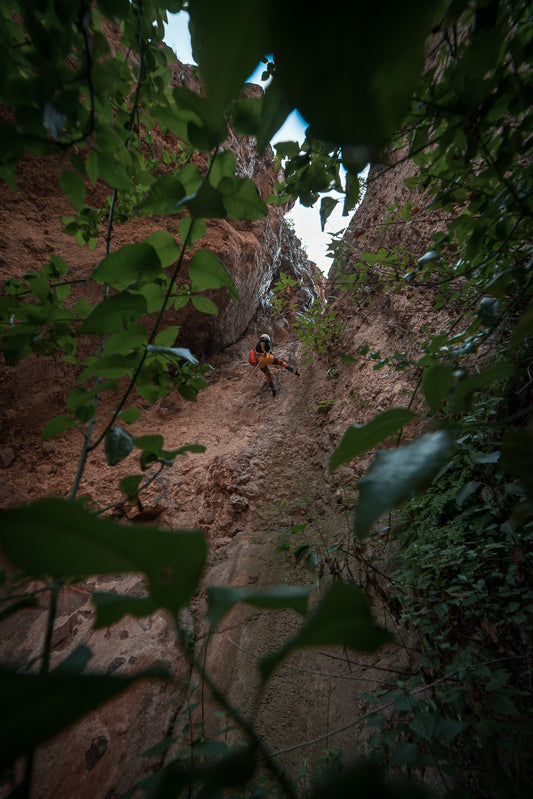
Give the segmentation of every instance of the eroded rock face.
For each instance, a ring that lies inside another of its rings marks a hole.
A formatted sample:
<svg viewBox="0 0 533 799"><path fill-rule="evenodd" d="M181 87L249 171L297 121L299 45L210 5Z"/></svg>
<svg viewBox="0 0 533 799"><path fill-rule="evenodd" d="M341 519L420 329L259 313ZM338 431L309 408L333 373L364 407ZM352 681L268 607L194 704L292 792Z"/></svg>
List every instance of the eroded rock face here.
<svg viewBox="0 0 533 799"><path fill-rule="evenodd" d="M162 433L169 449L199 441L207 452L185 455L153 482L137 507L123 504L113 512L125 521L171 529L202 529L210 547L202 587L185 622L194 648L199 655L207 637L205 585L264 587L284 582L288 566L290 581L310 584L305 571L277 552L280 534L290 536L295 525L309 525L316 536L339 536L350 527L348 505L371 457L367 454L348 465L334 485L328 472L329 457L349 425L367 421L377 410L403 403L413 384L408 372L383 377L367 363L341 364L337 356L368 340L385 352L416 346L411 339L431 318L430 308L412 302L408 291L392 298L379 292L363 309L339 300L343 325L335 350L305 363L289 317L272 319L265 301L272 284L282 270L300 281L298 301L304 307L315 295L315 270L302 256L296 236L284 225L281 211L272 208L265 219L254 222L212 221L203 245L214 249L231 273L242 299L237 305L224 290L213 293L220 315L210 320L189 311L178 318L182 327L179 344L209 355L215 370L195 403L188 403L176 392L158 401L130 430L135 435ZM87 670L116 675L132 675L159 661L176 677L173 685L142 681L39 749L31 799L113 799L171 759L175 750L145 759L141 754L159 741L180 732L187 705L181 688L192 676L178 647L172 622L162 612L141 620L127 617L109 628L93 631L94 609L89 599L92 588L137 596L144 590L139 576L91 580L62 590L54 634L52 668L83 643L93 651ZM368 709L356 694L368 685L336 679L330 664L347 660L342 652L330 663L321 652L295 656L257 698L259 657L279 645L299 626L300 619L291 612L264 613L241 606L226 617L209 643L206 660L210 673L247 718L255 712L264 741L276 751L329 734L328 744L358 755L365 751L366 734L358 725L336 734ZM65 397L77 378L68 365L33 358L13 368L2 367L2 445L0 455L0 501L3 508L50 494L67 496L77 467L79 433L69 430L49 442L40 441L40 430L51 417L63 411ZM54 250L72 265L74 276L87 274L103 254L100 248L93 254L63 235L59 218L72 212L57 184L63 161L27 160L21 167L19 198L2 193L0 267L3 278L40 266ZM388 203L404 198L401 174L388 173L371 191L350 227L347 242L352 248L348 268L354 268L362 251L395 244L392 232L379 232ZM44 640L47 600L44 593L38 606L6 621L0 629L3 659L22 668L32 661L36 669ZM134 452L113 469L98 450L90 455L79 492L90 495L100 509L120 501L119 479L140 469ZM248 351L264 328L275 334L276 353L301 369L301 378L282 370L275 401L259 372L253 372L247 361ZM235 150L241 174L254 178L263 197L269 193L273 176L271 156L254 154L250 141L230 137L229 144ZM140 219L117 228L115 246L141 240L162 226L176 235L177 220ZM309 745L279 760L294 772L321 754L323 745ZM349 664L350 670L365 664L365 679L375 678L380 654ZM331 575L326 570L311 597L314 602ZM179 66L175 80L192 80L190 70ZM414 231L421 249L429 238L428 232ZM98 187L92 199L102 200L103 187Z"/></svg>

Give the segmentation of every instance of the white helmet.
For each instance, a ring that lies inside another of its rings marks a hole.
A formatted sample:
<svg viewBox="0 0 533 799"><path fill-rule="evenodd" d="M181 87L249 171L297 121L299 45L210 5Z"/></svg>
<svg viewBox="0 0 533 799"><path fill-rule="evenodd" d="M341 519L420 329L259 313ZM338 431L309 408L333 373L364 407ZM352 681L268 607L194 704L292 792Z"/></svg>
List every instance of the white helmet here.
<svg viewBox="0 0 533 799"><path fill-rule="evenodd" d="M270 336L267 334L265 333L260 335L260 339L258 340L262 340L270 342Z"/></svg>

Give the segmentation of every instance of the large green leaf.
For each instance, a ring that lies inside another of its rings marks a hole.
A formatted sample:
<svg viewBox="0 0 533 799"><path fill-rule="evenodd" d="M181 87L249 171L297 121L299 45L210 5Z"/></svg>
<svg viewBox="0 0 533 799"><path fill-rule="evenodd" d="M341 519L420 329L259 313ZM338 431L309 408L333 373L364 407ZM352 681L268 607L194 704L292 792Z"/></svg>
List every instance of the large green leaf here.
<svg viewBox="0 0 533 799"><path fill-rule="evenodd" d="M242 602L263 609L291 609L302 615L306 615L309 589L304 587L284 586L277 586L269 589L257 590L245 588L236 588L209 586L208 591L209 608L207 614L207 618L212 627L216 626L226 613L235 605Z"/></svg>
<svg viewBox="0 0 533 799"><path fill-rule="evenodd" d="M217 316L219 312L217 305L211 300L209 298L202 295L192 295L191 299L192 303L196 309L203 313Z"/></svg>
<svg viewBox="0 0 533 799"><path fill-rule="evenodd" d="M96 608L96 617L94 625L95 628L108 627L120 620L126 615L130 615L136 617L145 617L151 614L158 608L152 598L148 597L133 597L117 594L105 592L92 592L91 599Z"/></svg>
<svg viewBox="0 0 533 799"><path fill-rule="evenodd" d="M442 5L438 0L414 0L408 3L386 0L382 3L333 1L319 17L298 3L288 3L283 0L272 0L270 18L273 56L276 66L275 80L280 83L291 107L296 107L309 124L315 137L348 145L380 146L397 127L408 108L424 64L424 44L434 21L432 11ZM349 53L350 67L339 81L339 58Z"/></svg>
<svg viewBox="0 0 533 799"><path fill-rule="evenodd" d="M30 674L14 673L1 668L0 673L0 688L2 696L2 713L0 719L0 766L3 771L20 755L53 736L81 717L123 691L138 680L155 674L142 673L134 677L100 676L80 676L67 673L53 672L45 677Z"/></svg>
<svg viewBox="0 0 533 799"><path fill-rule="evenodd" d="M50 498L26 506L8 510L3 514L0 541L5 554L12 563L36 579L47 575L58 580L102 574L119 574L142 571L148 578L150 593L156 604L174 613L187 603L197 588L206 555L206 543L200 531L171 531L148 527L125 526L110 520L96 517L78 504L60 499Z"/></svg>
<svg viewBox="0 0 533 799"><path fill-rule="evenodd" d="M239 295L231 276L222 262L213 252L207 249L201 249L194 256L188 267L193 287L198 290L215 289L226 286L231 296L238 301Z"/></svg>
<svg viewBox="0 0 533 799"><path fill-rule="evenodd" d="M464 401L469 399L475 391L506 379L512 376L516 371L516 367L511 363L507 361L502 361L489 367L481 372L471 374L461 380L453 392L452 401L455 406L460 406Z"/></svg>
<svg viewBox="0 0 533 799"><path fill-rule="evenodd" d="M179 256L180 250L175 238L166 230L157 231L146 238L144 243L153 247L156 252L163 267L167 267L173 264Z"/></svg>
<svg viewBox="0 0 533 799"><path fill-rule="evenodd" d="M217 188L221 195L223 203L229 217L234 219L253 220L265 217L267 213L267 207L261 198L254 182L250 178L223 177L218 183Z"/></svg>
<svg viewBox="0 0 533 799"><path fill-rule="evenodd" d="M320 603L305 622L299 632L276 651L269 654L259 662L263 680L267 679L273 671L289 653L301 648L320 647L331 645L344 647L364 652L373 652L392 638L391 634L376 624L371 615L369 602L364 594L355 586L336 581L329 588Z"/></svg>
<svg viewBox="0 0 533 799"><path fill-rule="evenodd" d="M130 190L133 186L132 181L124 167L119 160L109 153L100 151L98 154L98 171L100 178L111 186L119 190Z"/></svg>
<svg viewBox="0 0 533 799"><path fill-rule="evenodd" d="M129 455L133 447L133 440L131 435L116 425L107 431L104 441L104 447L107 463L112 466L116 465Z"/></svg>
<svg viewBox="0 0 533 799"><path fill-rule="evenodd" d="M138 210L144 214L168 214L177 212L179 204L187 194L186 190L179 176L173 175L166 175L161 177L151 186L148 194L140 204Z"/></svg>
<svg viewBox="0 0 533 799"><path fill-rule="evenodd" d="M76 426L77 424L76 420L66 414L60 414L47 423L43 429L41 436L42 440L45 441L62 432Z"/></svg>
<svg viewBox="0 0 533 799"><path fill-rule="evenodd" d="M122 325L137 320L147 313L147 305L144 296L125 291L107 298L91 309L79 329L80 335L113 333L119 330Z"/></svg>
<svg viewBox="0 0 533 799"><path fill-rule="evenodd" d="M78 174L70 170L64 169L60 177L60 184L62 189L70 198L75 208L79 211L85 198L86 190L84 182Z"/></svg>
<svg viewBox="0 0 533 799"><path fill-rule="evenodd" d="M240 94L243 84L268 50L267 29L267 15L270 5L250 0L232 0L222 3L217 0L194 0L189 5L191 37L194 57L199 66L199 70L205 90L206 98L211 114L219 114L224 112L232 100Z"/></svg>
<svg viewBox="0 0 533 799"><path fill-rule="evenodd" d="M333 453L330 459L329 468L330 473L344 463L371 449L394 434L414 418L415 414L407 409L398 408L387 410L375 417L368 423L359 427L351 426L345 433L338 447Z"/></svg>
<svg viewBox="0 0 533 799"><path fill-rule="evenodd" d="M120 290L133 283L140 285L149 283L162 274L162 264L155 247L146 242L132 244L126 244L121 249L106 256L98 265L93 272L91 277L98 283L105 283Z"/></svg>
<svg viewBox="0 0 533 799"><path fill-rule="evenodd" d="M452 454L454 446L454 435L451 431L443 430L437 432L424 434L411 443L393 450L382 450L378 452L366 475L359 483L359 499L356 505L354 520L357 534L362 538L367 535L373 523L383 514L414 494L418 490L429 483Z"/></svg>
<svg viewBox="0 0 533 799"><path fill-rule="evenodd" d="M453 367L447 364L442 364L438 363L425 369L422 380L422 387L428 405L432 412L435 412L447 398L450 392L453 380Z"/></svg>

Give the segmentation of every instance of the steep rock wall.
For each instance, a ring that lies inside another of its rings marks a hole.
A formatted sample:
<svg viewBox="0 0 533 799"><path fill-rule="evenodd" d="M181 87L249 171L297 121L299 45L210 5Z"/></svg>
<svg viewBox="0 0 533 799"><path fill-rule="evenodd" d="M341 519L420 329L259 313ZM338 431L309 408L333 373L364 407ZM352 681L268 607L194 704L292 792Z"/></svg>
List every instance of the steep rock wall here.
<svg viewBox="0 0 533 799"><path fill-rule="evenodd" d="M365 421L377 409L403 403L413 387L413 375L375 373L370 363L341 364L337 356L367 339L384 349L417 347L411 340L431 318L431 307L413 301L409 292L391 297L376 292L367 306L354 308L345 297L337 300L344 326L334 350L307 363L286 317L272 319L263 300L281 269L300 278L303 305L313 294L313 267L298 254L298 244L273 211L263 223L213 223L208 242L231 270L241 294L240 310L218 296L221 312L218 320L200 328L194 316L182 322L184 342L195 349L209 351L215 369L196 403L188 403L175 392L156 403L131 430L134 435L162 432L169 449L198 441L206 446L206 453L185 455L153 482L137 508L122 505L113 512L136 524L155 524L164 528L202 528L209 542L209 560L202 584L264 587L283 582L289 565L289 580L308 583L308 574L276 550L281 535L291 538L294 525L308 524L318 540L335 541L349 533L349 504L370 457L365 455L343 469L338 481L328 474L329 457L348 425ZM125 675L162 660L175 676L176 686L145 682L90 715L39 751L32 799L115 797L171 758L174 750L153 758L140 757L152 744L181 730L187 717L187 697L177 686L199 678L190 674L175 643L172 622L161 613L146 619L127 618L106 630L92 631L93 609L88 599L91 586L138 596L143 584L134 576L115 580L94 580L63 591L55 632L52 668L82 643L93 649L89 670ZM208 641L204 615L206 599L203 589L195 600L187 623L198 655L204 654L210 674L244 715L255 719L264 741L293 772L315 760L326 743L358 756L366 750L366 733L357 720L369 708L356 694L380 678L381 667L400 670L408 657L407 648L365 657L331 650L303 653L292 657L260 694L257 661L260 656L280 644L300 623L290 612L262 613L242 606L232 611ZM39 440L39 428L60 409L73 377L63 365L33 361L3 371L3 434L0 495L4 507L51 493L65 496L74 476L78 442L71 430L46 443ZM4 217L3 276L43 261L54 247L83 274L102 255L87 253L64 238L54 219L68 212L56 190L61 164L32 163L28 176L30 191L12 199ZM346 237L351 252L346 267L353 270L357 230L376 229L363 243L365 248L394 245L393 234L380 232L387 203L404 197L400 171L388 170L374 181ZM1 628L4 658L21 665L40 653L43 641L46 601ZM301 368L301 378L281 372L277 399L273 400L261 374L251 370L245 357L261 328L272 332L278 354ZM120 500L119 478L138 469L133 454L112 470L97 451L90 458L81 488L102 509ZM159 220L132 221L117 231L116 245L141 239L157 227ZM239 141L239 164L268 183L259 160ZM336 570L334 561L324 564L318 585L312 587L315 602ZM394 631L396 622L385 607L375 607L381 621ZM415 233L418 248L423 249L431 229L424 238Z"/></svg>

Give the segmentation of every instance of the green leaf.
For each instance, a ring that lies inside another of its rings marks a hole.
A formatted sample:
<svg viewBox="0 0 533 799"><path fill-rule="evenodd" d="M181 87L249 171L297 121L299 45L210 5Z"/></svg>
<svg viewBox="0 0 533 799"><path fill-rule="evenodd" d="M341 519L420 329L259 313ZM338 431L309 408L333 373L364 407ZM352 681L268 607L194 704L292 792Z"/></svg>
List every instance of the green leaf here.
<svg viewBox="0 0 533 799"><path fill-rule="evenodd" d="M211 115L223 113L233 99L241 93L242 87L268 49L267 33L269 24L268 15L268 5L241 0L233 0L232 4L215 3L210 0L197 0L189 7L191 37L194 57L199 66L199 71L205 91L207 103Z"/></svg>
<svg viewBox="0 0 533 799"><path fill-rule="evenodd" d="M135 447L144 451L151 452L157 454L161 453L164 443L164 437L159 434L148 435L131 438Z"/></svg>
<svg viewBox="0 0 533 799"><path fill-rule="evenodd" d="M114 188L121 190L127 190L132 189L133 185L131 180L124 166L113 156L106 152L99 151L97 157L98 169L98 173L102 180Z"/></svg>
<svg viewBox="0 0 533 799"><path fill-rule="evenodd" d="M297 649L332 645L341 646L364 652L373 652L393 638L389 633L378 626L372 618L367 598L357 587L336 581L329 588L320 603L305 622L299 632L276 651L268 654L260 663L261 676L265 681L287 655Z"/></svg>
<svg viewBox="0 0 533 799"><path fill-rule="evenodd" d="M13 673L1 668L0 681L3 696L0 736L2 740L2 747L0 763L3 771L20 755L55 735L75 721L120 693L146 675L140 674L133 678L105 676L82 676L53 672L45 677L29 674Z"/></svg>
<svg viewBox="0 0 533 799"><path fill-rule="evenodd" d="M324 231L325 225L327 220L336 206L339 201L329 196L324 196L321 201L320 212L321 230Z"/></svg>
<svg viewBox="0 0 533 799"><path fill-rule="evenodd" d="M516 372L516 368L512 363L505 361L497 363L481 372L469 375L459 382L453 393L452 400L455 407L460 406L464 401L469 399L475 391L510 377Z"/></svg>
<svg viewBox="0 0 533 799"><path fill-rule="evenodd" d="M432 740L436 724L436 717L430 713L418 712L409 724L409 728L415 732L419 736L428 741Z"/></svg>
<svg viewBox="0 0 533 799"><path fill-rule="evenodd" d="M63 191L68 195L77 211L79 211L84 201L86 193L86 188L84 182L78 174L70 170L64 169L60 177L60 184Z"/></svg>
<svg viewBox="0 0 533 799"><path fill-rule="evenodd" d="M428 484L452 454L454 447L454 435L450 430L424 434L411 443L393 450L382 450L378 452L366 475L359 483L359 500L356 505L354 520L357 535L362 538L367 535L372 525L382 514L396 506L411 496L418 490Z"/></svg>
<svg viewBox="0 0 533 799"><path fill-rule="evenodd" d="M209 181L205 180L194 194L186 196L177 207L179 209L183 206L187 207L193 219L197 220L202 217L205 218L226 218L226 210L221 193L218 189L211 185Z"/></svg>
<svg viewBox="0 0 533 799"><path fill-rule="evenodd" d="M206 234L206 223L201 219L195 219L191 216L186 216L179 222L178 227L180 237L183 242L187 241L190 246Z"/></svg>
<svg viewBox="0 0 533 799"><path fill-rule="evenodd" d="M119 483L119 489L126 494L130 502L137 502L138 498L138 488L142 479L142 475L129 475L121 480Z"/></svg>
<svg viewBox="0 0 533 799"><path fill-rule="evenodd" d="M164 215L177 212L181 201L185 198L187 193L180 178L174 175L167 175L159 178L151 187L148 194L144 200L140 203L138 210L144 214L159 214Z"/></svg>
<svg viewBox="0 0 533 799"><path fill-rule="evenodd" d="M128 409L124 409L119 412L118 416L125 424L130 424L136 421L140 418L141 414L141 410L137 408L130 408Z"/></svg>
<svg viewBox="0 0 533 799"><path fill-rule="evenodd" d="M87 315L79 330L80 335L112 333L120 329L121 325L135 321L147 313L146 299L141 295L128 292L122 292L105 299L91 309Z"/></svg>
<svg viewBox="0 0 533 799"><path fill-rule="evenodd" d="M415 0L406 5L390 0L378 5L370 3L334 3L329 13L321 15L319 27L314 14L303 14L300 5L279 0L271 2L271 49L276 67L275 81L280 83L291 107L296 107L309 124L313 138L354 146L380 147L398 127L404 114L408 109L424 66L424 47L427 35L437 20L439 3ZM350 53L350 69L339 81L338 64L339 53ZM359 43L353 48L354 34ZM316 45L318 34L320 46Z"/></svg>
<svg viewBox="0 0 533 799"><path fill-rule="evenodd" d="M162 267L167 267L173 264L178 258L180 253L180 249L174 237L167 231L157 231L146 238L144 243L151 246L156 252Z"/></svg>
<svg viewBox="0 0 533 799"><path fill-rule="evenodd" d="M330 459L329 468L330 473L343 464L372 448L395 433L415 418L415 414L407 409L398 408L385 411L372 419L368 424L359 427L351 426L344 435L339 446L333 453Z"/></svg>
<svg viewBox="0 0 533 799"><path fill-rule="evenodd" d="M57 666L53 670L53 674L73 674L78 675L82 673L87 665L93 654L90 648L83 644L79 646L72 652Z"/></svg>
<svg viewBox="0 0 533 799"><path fill-rule="evenodd" d="M133 353L129 355L117 354L103 356L99 359L95 358L93 363L91 363L79 377L77 382L80 384L97 375L101 377L110 378L116 378L133 374L133 370L139 360L138 356Z"/></svg>
<svg viewBox="0 0 533 799"><path fill-rule="evenodd" d="M439 718L435 730L436 737L446 740L451 740L459 735L467 726L464 722L454 719Z"/></svg>
<svg viewBox="0 0 533 799"><path fill-rule="evenodd" d="M173 325L165 328L160 331L155 338L154 342L156 346L171 347L174 343L179 333L180 329L179 325Z"/></svg>
<svg viewBox="0 0 533 799"><path fill-rule="evenodd" d="M145 242L135 244L126 244L119 250L108 255L98 264L91 276L97 283L104 283L119 289L123 289L131 283L141 285L149 283L162 274L162 264L158 254L153 246Z"/></svg>
<svg viewBox="0 0 533 799"><path fill-rule="evenodd" d="M96 618L94 624L95 629L104 627L108 627L115 623L127 615L135 617L145 617L154 613L157 607L152 598L148 597L132 597L110 593L97 591L92 593L91 600L96 608Z"/></svg>
<svg viewBox="0 0 533 799"><path fill-rule="evenodd" d="M236 157L232 150L228 149L216 154L214 158L210 174L210 180L213 186L217 187L222 178L227 177L231 178L235 176L236 168Z"/></svg>
<svg viewBox="0 0 533 799"><path fill-rule="evenodd" d="M77 422L70 416L66 414L60 414L46 424L41 434L42 441L45 441L60 433L73 427L77 426Z"/></svg>
<svg viewBox="0 0 533 799"><path fill-rule="evenodd" d="M196 290L216 289L225 286L230 294L235 300L239 301L239 294L234 284L233 279L220 259L211 251L207 249L201 249L194 256L189 265L189 272L191 280Z"/></svg>
<svg viewBox="0 0 533 799"><path fill-rule="evenodd" d="M103 356L113 355L128 355L135 351L140 351L146 346L147 336L146 330L142 324L129 324L126 328L122 328L117 332L111 335L106 342L103 351Z"/></svg>
<svg viewBox="0 0 533 799"><path fill-rule="evenodd" d="M175 356L182 358L194 365L199 365L199 361L194 357L188 348L181 348L153 345L148 345L146 349L151 353L157 353Z"/></svg>
<svg viewBox="0 0 533 799"><path fill-rule="evenodd" d="M106 574L142 572L147 576L151 596L158 605L175 613L188 602L197 587L206 556L206 543L200 531L171 531L148 527L127 526L110 520L96 517L77 503L55 498L51 498L3 512L0 540L5 554L13 564L38 580L47 575L57 580Z"/></svg>
<svg viewBox="0 0 533 799"><path fill-rule="evenodd" d="M112 466L117 464L129 455L133 448L133 440L131 435L117 426L115 426L106 432L104 443L104 447L107 463Z"/></svg>
<svg viewBox="0 0 533 799"><path fill-rule="evenodd" d="M515 716L519 715L517 708L510 698L503 693L491 693L488 698L488 703L492 710L503 715Z"/></svg>
<svg viewBox="0 0 533 799"><path fill-rule="evenodd" d="M245 588L234 588L211 586L207 588L209 608L208 606L207 618L212 628L216 626L231 608L242 602L263 609L291 609L302 615L306 615L309 592L309 588L286 586L278 586L261 590L257 590Z"/></svg>
<svg viewBox="0 0 533 799"><path fill-rule="evenodd" d="M436 412L448 396L452 386L453 380L453 367L445 364L435 364L424 371L422 381L422 388L428 405L432 412Z"/></svg>
<svg viewBox="0 0 533 799"><path fill-rule="evenodd" d="M213 301L206 297L202 295L192 295L191 300L195 308L201 312L212 315L218 315L219 311L217 305Z"/></svg>
<svg viewBox="0 0 533 799"><path fill-rule="evenodd" d="M512 336L512 343L515 345L533 334L533 304L530 304L518 322Z"/></svg>
<svg viewBox="0 0 533 799"><path fill-rule="evenodd" d="M260 197L256 184L250 178L222 177L216 188L221 194L223 203L229 217L234 219L251 220L261 219L267 215L268 210L266 205Z"/></svg>

